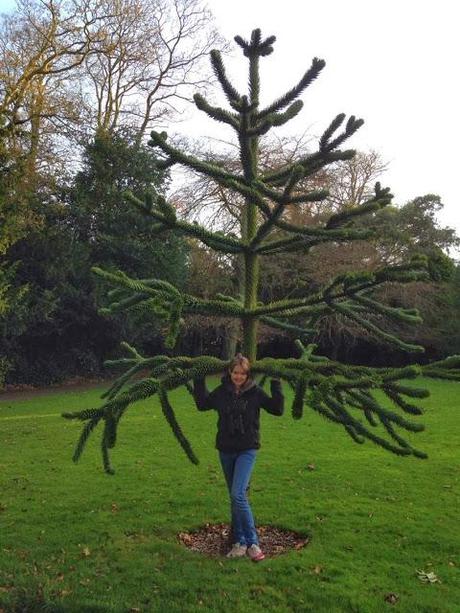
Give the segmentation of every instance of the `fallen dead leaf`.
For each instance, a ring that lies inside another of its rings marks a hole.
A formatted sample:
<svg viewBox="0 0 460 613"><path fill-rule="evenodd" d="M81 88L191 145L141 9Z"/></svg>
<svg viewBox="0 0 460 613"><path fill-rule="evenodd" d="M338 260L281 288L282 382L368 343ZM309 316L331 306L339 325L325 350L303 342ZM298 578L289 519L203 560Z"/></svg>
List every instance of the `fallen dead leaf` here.
<svg viewBox="0 0 460 613"><path fill-rule="evenodd" d="M385 601L391 604L396 604L399 600L399 595L391 592L387 594L386 594L384 598Z"/></svg>
<svg viewBox="0 0 460 613"><path fill-rule="evenodd" d="M416 572L420 580L425 583L440 583L440 580L434 572L428 572L421 570L417 570Z"/></svg>
<svg viewBox="0 0 460 613"><path fill-rule="evenodd" d="M186 545L191 543L192 542L192 538L190 534L181 532L183 533L179 533L179 539Z"/></svg>
<svg viewBox="0 0 460 613"><path fill-rule="evenodd" d="M315 470L316 468L315 464L312 463L307 465L307 469L311 471Z"/></svg>
<svg viewBox="0 0 460 613"><path fill-rule="evenodd" d="M176 536L180 542L192 551L196 551L209 556L221 556L226 554L231 546L230 542L230 529L228 524L212 524L208 523L200 528L190 532L181 532ZM275 526L266 525L258 527L259 537L262 549L267 557L280 555L290 550L298 550L306 546L309 542L309 538L304 535L290 530L279 528Z"/></svg>
<svg viewBox="0 0 460 613"><path fill-rule="evenodd" d="M83 547L82 550L82 555L85 557L89 557L91 554L89 547Z"/></svg>

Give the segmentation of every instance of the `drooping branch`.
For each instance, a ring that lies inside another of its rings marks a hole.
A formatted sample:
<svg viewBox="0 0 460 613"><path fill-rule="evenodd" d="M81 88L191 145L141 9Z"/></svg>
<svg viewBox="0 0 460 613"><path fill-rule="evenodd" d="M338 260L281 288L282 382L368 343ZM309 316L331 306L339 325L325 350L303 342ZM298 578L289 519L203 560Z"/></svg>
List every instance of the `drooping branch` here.
<svg viewBox="0 0 460 613"><path fill-rule="evenodd" d="M410 353L423 353L424 349L422 346L404 342L396 336L388 333L383 330L377 325L365 319L362 314L353 309L353 306L337 302L331 302L328 306L333 310L356 322L362 327L387 344L391 345ZM394 320L400 321L404 318L404 314L395 309L391 313L388 309L386 314ZM383 305L379 305L378 309L373 308L372 311L383 311Z"/></svg>
<svg viewBox="0 0 460 613"><path fill-rule="evenodd" d="M422 409L408 402L405 398L427 398L429 391L403 385L401 381L415 378L420 375L442 378L447 376L460 381L460 356L455 356L426 367L411 366L402 368L375 369L361 366L347 366L314 354L315 345L305 346L297 340L301 355L297 358L279 359L267 358L254 362L253 373L281 378L295 390L291 413L295 419L301 418L305 407L310 408L330 421L340 425L356 441L362 443L367 439L396 454L423 458L427 455L414 448L396 429L417 432L423 430L423 425L408 420L383 404L375 392L381 389L394 406L411 416L422 414ZM121 417L132 403L159 394L162 411L188 458L194 463L198 461L180 427L167 395L168 391L187 384L194 379L209 376L221 372L228 366L227 362L208 356L195 358L183 357L156 356L155 362L149 362L127 345L130 356L131 380L134 375L134 366L150 370L148 377L131 385L125 392L121 390L129 380L125 373L113 385L108 395L109 399L101 408L62 414L68 419L86 421L74 454L74 461L78 461L88 438L102 419L105 423L101 444L104 468L109 474L113 474L108 449L115 447L117 427ZM111 365L126 364L126 360L115 360ZM368 426L362 422L361 417L366 419ZM383 429L375 432L380 424Z"/></svg>
<svg viewBox="0 0 460 613"><path fill-rule="evenodd" d="M306 328L299 326L271 317L263 316L259 318L261 322L275 329L279 329L283 331L294 335L299 338L303 341L307 338L310 338L316 334L316 328Z"/></svg>
<svg viewBox="0 0 460 613"><path fill-rule="evenodd" d="M380 285L394 279L395 274L400 282L411 282L415 277L419 279L427 278L426 263L418 259L409 266L405 266L403 270L399 267L386 267L374 273L352 274L340 275L321 290L306 298L281 301L258 307L254 311L258 316L276 314L283 317L303 316L308 317L327 312L336 312L354 321L385 343L399 348L409 352L419 352L424 350L421 346L404 342L396 336L385 332L378 324L371 321L369 317L383 315L388 320L413 324L420 323L419 313L415 309L392 308L374 299L369 298L366 294Z"/></svg>
<svg viewBox="0 0 460 613"><path fill-rule="evenodd" d="M141 200L129 192L125 192L125 198L137 207L141 212L150 216L161 223L158 230L165 229L170 229L175 230L188 236L192 236L198 239L215 250L227 253L240 253L244 251L246 247L244 243L237 239L221 233L210 231L196 223L191 224L176 218L175 211L173 207L167 203L165 199L160 195L156 195L155 201L150 193L146 195L145 201ZM158 208L153 208L155 203Z"/></svg>

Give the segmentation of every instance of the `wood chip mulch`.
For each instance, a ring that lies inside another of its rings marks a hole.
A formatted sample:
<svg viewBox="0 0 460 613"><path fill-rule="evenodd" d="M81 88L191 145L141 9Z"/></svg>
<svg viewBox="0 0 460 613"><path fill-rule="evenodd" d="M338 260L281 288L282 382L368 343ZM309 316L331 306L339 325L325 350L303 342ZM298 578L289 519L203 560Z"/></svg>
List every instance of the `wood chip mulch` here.
<svg viewBox="0 0 460 613"><path fill-rule="evenodd" d="M227 524L207 524L196 530L189 532L182 532L178 534L178 540L185 546L191 550L208 556L215 557L225 556L230 548L230 541L229 534L230 526ZM306 546L309 542L309 537L292 531L283 529L267 525L269 526L258 526L257 529L259 537L260 546L267 557L273 557L287 552L291 550L298 550Z"/></svg>

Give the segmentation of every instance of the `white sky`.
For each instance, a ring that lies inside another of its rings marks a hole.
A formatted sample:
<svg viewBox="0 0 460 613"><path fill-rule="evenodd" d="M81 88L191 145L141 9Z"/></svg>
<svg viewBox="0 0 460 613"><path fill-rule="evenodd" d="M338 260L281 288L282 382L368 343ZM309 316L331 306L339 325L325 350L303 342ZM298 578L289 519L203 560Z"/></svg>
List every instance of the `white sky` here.
<svg viewBox="0 0 460 613"><path fill-rule="evenodd" d="M452 0L380 0L328 0L324 2L304 0L285 0L278 2L263 0L208 0L207 4L214 14L217 28L231 41L236 33L248 38L253 28L260 27L264 36L277 35L274 53L262 61L262 102L269 102L295 84L316 56L327 60L321 76L303 93L304 109L292 122L278 129L280 134L290 132L320 135L334 116L341 112L365 118L365 124L346 146L364 150L375 149L391 164L381 183L392 188L396 203L403 203L419 195L434 193L440 195L445 207L439 218L440 224L454 226L460 235L460 213L457 144L460 140L458 69L460 55L456 3ZM192 120L180 122L176 130L192 136L206 135L226 139L232 138L232 130L196 110ZM239 91L247 80L247 61L234 43L235 53L227 61L228 72ZM14 0L0 0L0 10L7 11L14 7Z"/></svg>
<svg viewBox="0 0 460 613"><path fill-rule="evenodd" d="M264 37L274 34L277 38L272 55L261 59L262 102L268 102L282 94L299 80L315 56L325 59L327 64L320 76L303 94L304 109L293 121L276 130L319 135L340 111L363 118L366 124L346 143L345 148L376 149L390 165L382 180L383 185L391 187L396 203L403 203L417 196L432 193L440 195L445 207L439 218L440 224L454 226L460 234L459 161L457 149L460 138L460 100L458 82L460 55L456 2L449 0L428 1L424 0L330 0L323 2L304 0L284 0L280 2L268 2L264 0L208 0L207 4L214 14L218 29L231 41L236 33L248 39L253 28L260 27ZM242 90L247 80L247 62L235 42L235 54L225 63L237 89ZM191 133L216 136L214 122L202 113L203 121L196 119L187 131ZM220 122L218 128L225 139L233 132Z"/></svg>

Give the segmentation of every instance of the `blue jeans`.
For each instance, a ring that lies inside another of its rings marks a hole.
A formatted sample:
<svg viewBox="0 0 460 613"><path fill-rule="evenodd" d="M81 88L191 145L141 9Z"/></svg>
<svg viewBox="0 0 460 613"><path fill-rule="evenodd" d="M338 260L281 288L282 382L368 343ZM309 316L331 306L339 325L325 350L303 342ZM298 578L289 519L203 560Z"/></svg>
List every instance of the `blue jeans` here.
<svg viewBox="0 0 460 613"><path fill-rule="evenodd" d="M219 451L220 459L230 495L231 503L231 515L235 542L247 545L258 544L258 538L253 516L249 503L246 496L246 491L256 459L256 449L250 449L248 450L233 452L225 452Z"/></svg>

